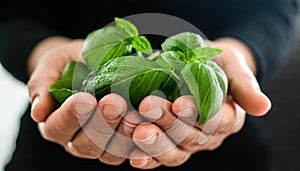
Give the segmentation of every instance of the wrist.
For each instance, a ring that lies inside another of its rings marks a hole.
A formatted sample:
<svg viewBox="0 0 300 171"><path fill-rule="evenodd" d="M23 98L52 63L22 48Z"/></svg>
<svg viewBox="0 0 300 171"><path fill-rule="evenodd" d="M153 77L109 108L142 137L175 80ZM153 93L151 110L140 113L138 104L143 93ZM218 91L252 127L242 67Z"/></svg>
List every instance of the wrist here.
<svg viewBox="0 0 300 171"><path fill-rule="evenodd" d="M40 56L49 49L57 45L66 43L70 41L71 39L61 36L54 36L45 39L39 42L32 50L30 54L28 60L27 69L29 76L32 73L35 67Z"/></svg>
<svg viewBox="0 0 300 171"><path fill-rule="evenodd" d="M246 62L248 66L254 74L255 76L257 73L257 71L255 59L253 55L253 54L250 49L246 44L241 41L237 39L228 37L223 37L225 38L220 38L215 40L214 43L220 44L220 46L224 46L227 48L231 48L232 50L237 52L241 54L243 54L239 56L243 56L245 61Z"/></svg>

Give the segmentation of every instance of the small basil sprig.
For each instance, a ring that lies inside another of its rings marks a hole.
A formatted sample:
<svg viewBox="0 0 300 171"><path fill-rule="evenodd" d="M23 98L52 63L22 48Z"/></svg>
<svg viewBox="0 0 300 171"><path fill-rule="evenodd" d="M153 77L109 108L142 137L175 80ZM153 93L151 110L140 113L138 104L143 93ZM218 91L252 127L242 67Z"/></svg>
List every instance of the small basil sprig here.
<svg viewBox="0 0 300 171"><path fill-rule="evenodd" d="M151 94L157 95L165 98L171 102L182 95L190 94L193 95L199 111L199 124L203 124L212 117L219 111L226 96L227 90L227 78L223 71L212 59L222 52L220 49L212 48L206 46L203 39L199 35L189 32L184 32L167 38L162 45L162 52L154 59L150 43L145 36L140 36L136 27L131 22L115 17L116 25L97 30L89 34L85 40L82 54L86 64L72 61L69 65L67 65L61 79L54 83L49 90L59 103L63 103L66 98L77 92L87 92L94 95L98 100L107 94L114 92L119 94L127 100L132 107L137 109L139 104L143 98ZM148 59L144 58L142 54L150 55ZM137 55L133 55L136 51Z"/></svg>
<svg viewBox="0 0 300 171"><path fill-rule="evenodd" d="M117 57L131 55L133 52L133 48L138 52L143 52L147 54L152 54L152 49L151 45L147 39L143 36L139 36L137 28L130 22L119 18L115 18L116 26L111 26L97 30L89 34L86 39L84 43L83 50L83 57L85 60L87 65L90 69L94 69L101 65L105 63L109 60Z"/></svg>
<svg viewBox="0 0 300 171"><path fill-rule="evenodd" d="M226 97L228 84L227 82L227 78L223 71L215 62L211 61L211 60L223 51L221 49L206 47L202 38L198 35L193 33L188 32L184 32L168 38L166 40L162 45L162 49L168 53L173 55L169 55L169 62L175 70L180 70L180 75L184 82L188 87L189 91L193 96L198 108L199 116L199 124L203 124L212 117L221 109L222 103ZM184 67L178 67L183 66L182 63L184 63ZM181 64L178 60L179 59L181 60Z"/></svg>

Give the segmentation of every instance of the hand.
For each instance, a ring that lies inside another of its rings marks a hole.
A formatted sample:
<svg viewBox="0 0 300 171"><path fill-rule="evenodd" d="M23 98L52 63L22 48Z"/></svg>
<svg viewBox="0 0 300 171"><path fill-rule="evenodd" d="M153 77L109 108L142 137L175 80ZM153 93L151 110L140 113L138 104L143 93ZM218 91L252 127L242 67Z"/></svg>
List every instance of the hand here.
<svg viewBox="0 0 300 171"><path fill-rule="evenodd" d="M246 46L235 40L229 39L223 39L213 43L213 46L218 47L224 50L219 59L215 59L217 63L221 64L228 78L229 84L229 88L228 95L221 110L211 119L205 125L198 125L197 121L198 113L197 108L191 96L183 96L176 100L173 104L165 100L158 97L152 96L145 98L140 105L139 110L142 116L150 121L138 125L133 134L133 139L139 148L136 148L131 155L130 162L133 167L144 169L148 169L157 167L161 165L170 166L177 166L182 164L194 153L204 150L213 150L220 146L225 138L239 131L242 127L244 123L246 113L256 116L261 116L267 113L270 108L271 104L268 98L260 91L259 86L254 75L256 72L255 64L252 56Z"/></svg>
<svg viewBox="0 0 300 171"><path fill-rule="evenodd" d="M130 111L127 112L127 105L124 99L120 96L116 94L111 94L104 96L98 103L93 96L87 93L76 93L69 98L56 110L50 114L43 124L40 124L40 132L45 139L59 144L68 152L77 157L91 159L97 159L104 163L111 165L118 165L124 162L129 156L135 145L132 140L133 129L137 124L141 122L141 117L136 112Z"/></svg>
<svg viewBox="0 0 300 171"><path fill-rule="evenodd" d="M115 94L110 94L102 98L99 102L91 95L87 93L77 93L69 98L56 110L56 102L48 90L51 84L60 78L64 68L67 63L72 60L78 60L83 61L82 57L80 57L83 41L78 39L73 41L60 37L53 37L43 41L34 49L30 58L29 69L30 79L28 83L28 89L32 104L32 108L31 115L34 120L39 123L39 127L42 135L45 139L61 145L67 151L73 155L78 157L85 158L98 159L104 163L116 165L122 163L125 159L129 157L131 149L135 146L132 140L132 135L134 127L140 122L141 118L134 112L127 112L127 105L124 99ZM124 139L121 147L118 143L120 138Z"/></svg>

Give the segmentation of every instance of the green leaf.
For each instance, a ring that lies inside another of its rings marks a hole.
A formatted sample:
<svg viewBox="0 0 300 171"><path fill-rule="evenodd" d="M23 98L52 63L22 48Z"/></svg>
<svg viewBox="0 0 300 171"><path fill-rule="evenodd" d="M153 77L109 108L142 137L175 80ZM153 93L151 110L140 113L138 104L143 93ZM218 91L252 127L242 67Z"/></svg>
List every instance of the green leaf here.
<svg viewBox="0 0 300 171"><path fill-rule="evenodd" d="M215 48L205 47L200 47L193 49L193 51L196 55L195 61L201 62L205 62L212 59L218 55L219 54L223 52L223 50Z"/></svg>
<svg viewBox="0 0 300 171"><path fill-rule="evenodd" d="M169 52L164 52L157 58L156 63L163 67L171 69L182 70L185 65L185 64L182 59L184 58L184 54L182 52L178 51L167 51Z"/></svg>
<svg viewBox="0 0 300 171"><path fill-rule="evenodd" d="M182 52L185 56L184 60L183 58L182 60L186 63L193 61L195 57L195 53L192 50L196 48L204 47L206 45L205 44L202 38L197 34L189 32L184 32L175 35L168 38L163 42L161 46L163 51L178 51Z"/></svg>
<svg viewBox="0 0 300 171"><path fill-rule="evenodd" d="M85 40L83 48L83 57L87 64L87 65L90 69L94 69L103 64L109 60L120 56L130 55L132 52L131 37L123 28L111 26L101 29L97 30L89 34Z"/></svg>
<svg viewBox="0 0 300 171"><path fill-rule="evenodd" d="M90 71L84 63L77 61L70 61L65 67L65 68L61 77L61 80L70 79L72 83L72 87L70 87L74 90L78 90L81 86L82 82L90 72Z"/></svg>
<svg viewBox="0 0 300 171"><path fill-rule="evenodd" d="M139 35L138 31L134 24L133 25L130 21L122 19L122 18L115 17L116 26L121 28L125 30L128 34L131 37L135 37Z"/></svg>
<svg viewBox="0 0 300 171"><path fill-rule="evenodd" d="M199 114L199 124L204 124L208 120L214 116L220 109L222 105L223 100L225 99L224 92L226 92L226 89L220 85L219 79L216 73L214 68L209 65L205 63L197 63L193 62L186 65L182 71L182 75L185 81L188 86L190 91L194 98L196 105L197 103Z"/></svg>
<svg viewBox="0 0 300 171"><path fill-rule="evenodd" d="M104 65L96 70L91 72L85 81L83 81L83 85L80 91L88 92L95 95L98 99L102 98L105 94L113 92L119 94L125 98L128 102L130 101L133 107L137 107L139 103L145 96L150 95L154 91L165 87L162 87L170 77L174 77L174 73L170 70L164 68L152 61L142 57L136 56L125 56L112 59ZM174 88L177 86L175 84Z"/></svg>
<svg viewBox="0 0 300 171"><path fill-rule="evenodd" d="M50 86L49 91L60 104L62 104L67 98L80 89L82 82L86 77L89 73L90 71L84 63L77 61L70 61L65 67L63 72L61 78L54 83Z"/></svg>
<svg viewBox="0 0 300 171"><path fill-rule="evenodd" d="M131 103L133 107L137 109L141 101L147 96L151 94L160 96L169 100L172 101L174 100L172 94L176 88L176 83L172 77L168 74L159 70L148 70L136 75L132 80L129 85L129 98Z"/></svg>
<svg viewBox="0 0 300 171"><path fill-rule="evenodd" d="M159 89L163 94L161 97L165 98L170 101L172 102L176 100L176 99L182 95L185 95L181 88L183 83L183 80L180 80L169 74L168 73L165 77L165 79L163 80ZM156 94L159 96L160 96L160 94Z"/></svg>
<svg viewBox="0 0 300 171"><path fill-rule="evenodd" d="M214 69L216 75L219 82L220 86L223 91L223 96L226 97L228 89L228 82L226 74L224 72L220 66L216 63L212 61L207 61L206 64Z"/></svg>
<svg viewBox="0 0 300 171"><path fill-rule="evenodd" d="M138 37L134 37L131 43L132 43L133 48L137 51L135 52L142 52L149 55L152 54L152 48L150 43L146 37L144 36L136 36Z"/></svg>
<svg viewBox="0 0 300 171"><path fill-rule="evenodd" d="M59 104L62 104L68 97L77 92L76 90L72 90L72 79L68 78L65 79L56 81L55 83L50 86L49 91L52 94Z"/></svg>

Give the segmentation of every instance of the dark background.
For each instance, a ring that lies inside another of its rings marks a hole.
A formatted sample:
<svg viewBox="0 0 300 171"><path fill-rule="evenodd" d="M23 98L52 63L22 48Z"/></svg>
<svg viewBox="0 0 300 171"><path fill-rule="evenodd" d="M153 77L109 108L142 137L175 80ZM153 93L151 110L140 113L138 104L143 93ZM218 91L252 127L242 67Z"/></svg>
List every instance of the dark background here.
<svg viewBox="0 0 300 171"><path fill-rule="evenodd" d="M269 96L272 102L272 108L268 114L263 117L265 124L265 130L268 138L271 142L270 144L272 149L273 157L269 160L272 160L275 168L271 171L300 171L300 42L299 38L300 26L300 19L298 16L297 23L297 33L294 47L288 62L284 64L280 71L266 83L263 87L264 92Z"/></svg>

